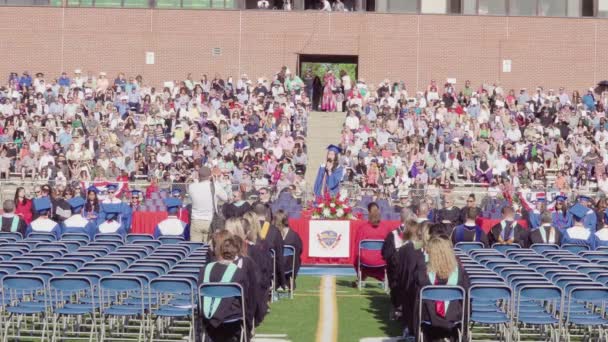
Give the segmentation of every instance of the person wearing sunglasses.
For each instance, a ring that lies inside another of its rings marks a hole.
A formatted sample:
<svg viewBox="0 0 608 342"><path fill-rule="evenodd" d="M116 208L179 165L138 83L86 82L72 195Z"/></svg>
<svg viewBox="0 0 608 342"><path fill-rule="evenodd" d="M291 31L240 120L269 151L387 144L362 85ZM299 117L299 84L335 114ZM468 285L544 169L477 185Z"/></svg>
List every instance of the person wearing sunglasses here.
<svg viewBox="0 0 608 342"><path fill-rule="evenodd" d="M120 199L116 197L116 194L118 187L116 184L110 184L106 186L106 193L107 195L105 199L103 199L102 204L119 204L123 202Z"/></svg>

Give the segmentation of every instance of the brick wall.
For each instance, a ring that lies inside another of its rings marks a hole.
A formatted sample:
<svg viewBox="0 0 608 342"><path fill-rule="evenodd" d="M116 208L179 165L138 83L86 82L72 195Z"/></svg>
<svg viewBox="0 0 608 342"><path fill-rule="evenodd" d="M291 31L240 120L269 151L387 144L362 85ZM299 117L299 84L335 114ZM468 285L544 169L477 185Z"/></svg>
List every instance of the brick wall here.
<svg viewBox="0 0 608 342"><path fill-rule="evenodd" d="M12 71L41 71L53 75L78 68L95 72L106 71L111 77L121 70L130 74L141 74L148 83L158 85L165 81L183 77L191 71L196 79L205 73L211 77L216 72L223 76L247 72L250 76L271 75L284 64L295 70L298 54L343 54L359 56L359 76L369 83L377 83L386 77L392 80L403 79L410 89L424 87L431 78L441 81L448 77L456 78L460 85L467 78L475 84L500 81L506 88L543 86L556 88L562 85L570 89L584 89L608 77L608 65L605 61L608 51L605 38L608 34L608 20L558 18L408 15L402 14L291 12L153 10L146 9L25 8L1 7L0 12L0 78ZM512 73L502 73L502 59L512 59ZM145 51L155 52L155 65L145 65ZM216 58L210 54L214 47L222 48L222 55Z"/></svg>

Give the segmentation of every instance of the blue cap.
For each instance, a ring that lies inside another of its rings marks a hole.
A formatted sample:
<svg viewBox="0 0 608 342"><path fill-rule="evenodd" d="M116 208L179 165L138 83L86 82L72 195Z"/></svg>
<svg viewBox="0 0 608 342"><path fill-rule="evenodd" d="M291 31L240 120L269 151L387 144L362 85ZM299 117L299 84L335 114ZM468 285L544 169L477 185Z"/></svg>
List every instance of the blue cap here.
<svg viewBox="0 0 608 342"><path fill-rule="evenodd" d="M34 199L33 203L35 208L38 213L43 213L51 209L51 202L49 198L47 197L44 197L40 198Z"/></svg>
<svg viewBox="0 0 608 342"><path fill-rule="evenodd" d="M581 201L591 201L591 198L585 195L580 195L579 197L578 195L578 200Z"/></svg>
<svg viewBox="0 0 608 342"><path fill-rule="evenodd" d="M85 205L86 201L81 197L75 197L70 199L69 198L68 202L72 210L75 211L81 208Z"/></svg>
<svg viewBox="0 0 608 342"><path fill-rule="evenodd" d="M332 144L333 145L329 145L327 148L328 151L332 151L336 153L336 154L340 154L342 150L340 147Z"/></svg>
<svg viewBox="0 0 608 342"><path fill-rule="evenodd" d="M174 189L171 191L171 195L174 196L181 196L182 192L182 190L178 189Z"/></svg>
<svg viewBox="0 0 608 342"><path fill-rule="evenodd" d="M585 217L585 216L589 210L590 209L580 204L576 204L576 205L569 209L569 211L575 218L579 220Z"/></svg>
<svg viewBox="0 0 608 342"><path fill-rule="evenodd" d="M559 201L564 202L567 200L567 197L562 195L559 195L555 197L555 201Z"/></svg>
<svg viewBox="0 0 608 342"><path fill-rule="evenodd" d="M109 191L116 191L118 188L119 187L115 184L109 184L106 186L106 190Z"/></svg>
<svg viewBox="0 0 608 342"><path fill-rule="evenodd" d="M111 218L115 218L118 214L122 212L122 208L121 204L102 204L101 208L104 213L106 214L106 218L111 219Z"/></svg>
<svg viewBox="0 0 608 342"><path fill-rule="evenodd" d="M134 196L138 196L142 195L142 191L138 190L131 190L131 195Z"/></svg>
<svg viewBox="0 0 608 342"><path fill-rule="evenodd" d="M180 200L176 198L167 198L163 200L168 212L171 213L177 212L177 211L181 205L182 204Z"/></svg>
<svg viewBox="0 0 608 342"><path fill-rule="evenodd" d="M97 194L99 193L99 190L94 186L90 186L87 188L87 192L93 192Z"/></svg>

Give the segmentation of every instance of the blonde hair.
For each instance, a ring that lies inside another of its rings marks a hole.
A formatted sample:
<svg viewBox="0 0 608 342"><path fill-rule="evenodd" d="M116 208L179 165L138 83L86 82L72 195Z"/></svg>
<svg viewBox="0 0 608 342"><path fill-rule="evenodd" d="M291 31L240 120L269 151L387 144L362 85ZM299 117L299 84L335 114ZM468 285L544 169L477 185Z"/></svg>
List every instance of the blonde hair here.
<svg viewBox="0 0 608 342"><path fill-rule="evenodd" d="M437 237L434 237L430 239L426 245L426 251L428 255L428 261L427 268L429 272L434 272L438 278L445 280L449 278L450 275L458 266L456 258L453 252L452 244L449 240Z"/></svg>
<svg viewBox="0 0 608 342"><path fill-rule="evenodd" d="M419 241L420 239L421 234L420 229L420 224L419 224L414 220L406 220L405 225L404 240L413 241L411 242Z"/></svg>
<svg viewBox="0 0 608 342"><path fill-rule="evenodd" d="M245 233L242 220L241 218L230 218L226 220L224 229L228 231L232 234L241 237L244 241L245 237Z"/></svg>
<svg viewBox="0 0 608 342"><path fill-rule="evenodd" d="M429 221L425 221L421 223L419 223L418 232L420 240L421 241L419 241L422 247L425 247L431 237L430 234L430 228L431 224Z"/></svg>
<svg viewBox="0 0 608 342"><path fill-rule="evenodd" d="M246 239L252 243L256 243L259 232L261 230L261 226L259 221L258 216L254 211L250 211L245 213L243 217L244 229Z"/></svg>

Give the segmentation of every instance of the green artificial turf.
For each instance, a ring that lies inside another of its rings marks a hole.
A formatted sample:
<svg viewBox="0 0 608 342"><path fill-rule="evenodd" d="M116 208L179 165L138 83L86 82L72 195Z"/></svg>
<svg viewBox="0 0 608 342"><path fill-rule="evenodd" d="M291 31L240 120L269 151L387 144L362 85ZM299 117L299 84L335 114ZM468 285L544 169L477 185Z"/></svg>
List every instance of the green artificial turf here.
<svg viewBox="0 0 608 342"><path fill-rule="evenodd" d="M256 334L287 334L285 339L295 342L308 342L315 341L319 309L319 298L318 293L320 282L320 277L302 276L297 278L297 290L294 299L284 298L271 304L271 311L266 317L264 321L256 330Z"/></svg>

